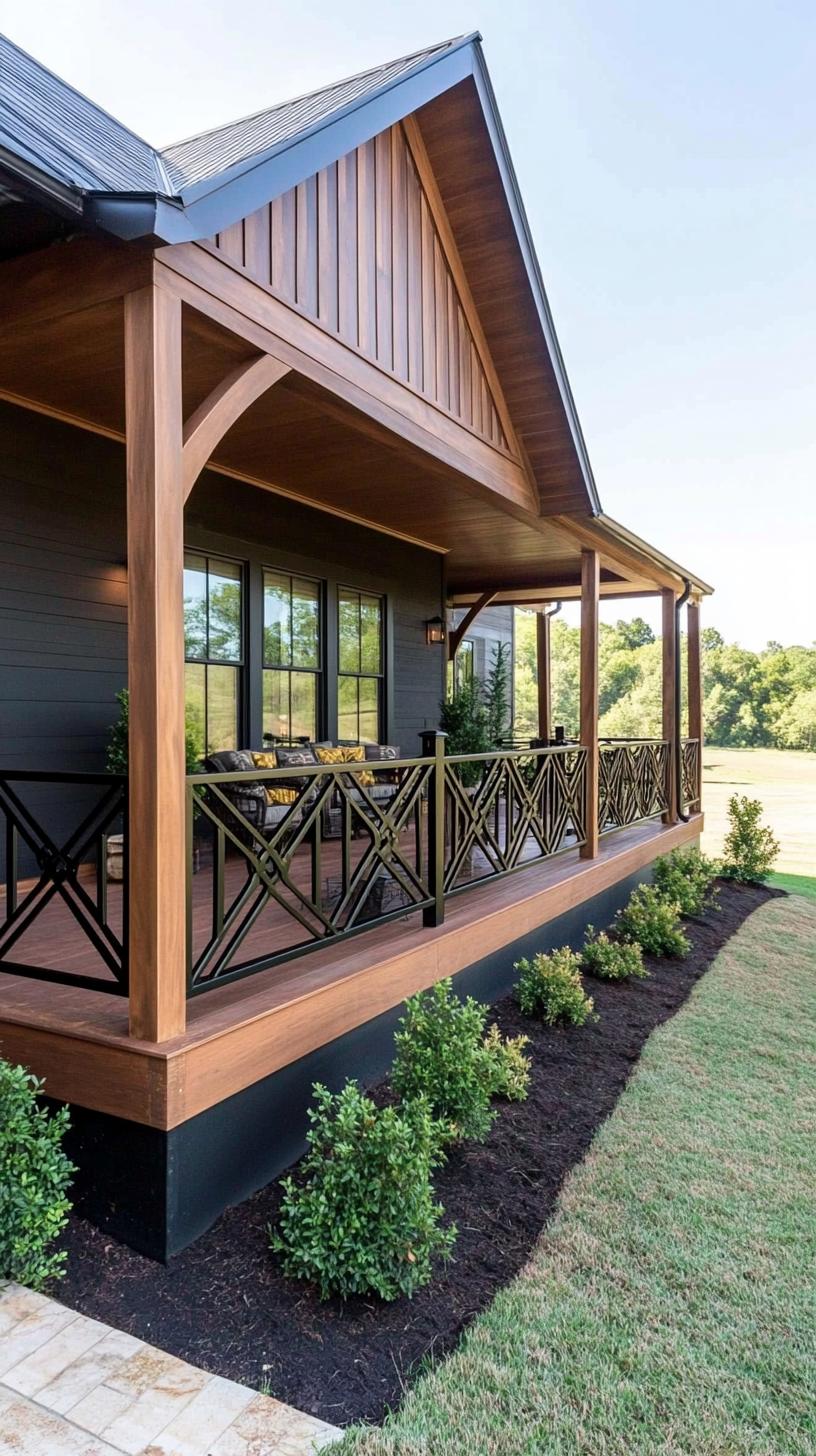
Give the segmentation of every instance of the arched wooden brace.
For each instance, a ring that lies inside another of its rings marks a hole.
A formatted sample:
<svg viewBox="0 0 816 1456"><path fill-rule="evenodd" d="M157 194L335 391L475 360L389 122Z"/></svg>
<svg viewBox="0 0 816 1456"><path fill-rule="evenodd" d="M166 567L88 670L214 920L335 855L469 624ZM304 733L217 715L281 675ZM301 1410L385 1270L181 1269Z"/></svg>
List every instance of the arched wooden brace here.
<svg viewBox="0 0 816 1456"><path fill-rule="evenodd" d="M459 646L467 631L478 616L494 599L496 595L496 591L487 591L480 596L478 600L469 607L460 624L449 632L448 639L448 650L449 660L453 661Z"/></svg>
<svg viewBox="0 0 816 1456"><path fill-rule="evenodd" d="M182 456L183 498L186 502L199 475L221 440L230 428L255 401L290 371L290 367L270 355L263 355L238 366L219 383L184 423Z"/></svg>

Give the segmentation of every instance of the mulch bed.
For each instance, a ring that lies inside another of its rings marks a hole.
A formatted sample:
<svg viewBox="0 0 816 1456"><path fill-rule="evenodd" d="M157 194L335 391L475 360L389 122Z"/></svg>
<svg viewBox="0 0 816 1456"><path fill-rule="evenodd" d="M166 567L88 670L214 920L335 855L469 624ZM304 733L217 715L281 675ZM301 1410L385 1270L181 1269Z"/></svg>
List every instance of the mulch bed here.
<svg viewBox="0 0 816 1456"><path fill-rule="evenodd" d="M378 1421L398 1403L419 1362L449 1353L464 1329L525 1262L555 1204L565 1176L583 1156L600 1124L613 1108L651 1031L674 1014L721 948L752 911L779 891L721 885L720 912L687 924L693 948L685 961L648 960L651 978L614 984L588 980L601 1021L582 1028L548 1029L522 1016L510 998L497 1003L492 1011L504 1034L529 1034L533 1066L529 1100L503 1106L486 1143L455 1149L436 1177L438 1196L460 1231L453 1257L428 1287L391 1305L373 1299L321 1302L311 1288L285 1279L268 1248L267 1226L276 1219L280 1196L275 1183L224 1214L212 1229L165 1268L115 1242L82 1219L72 1218L63 1240L69 1256L67 1276L55 1292L68 1305L144 1339L210 1371L256 1387L264 1383L276 1397L338 1426L359 1419Z"/></svg>

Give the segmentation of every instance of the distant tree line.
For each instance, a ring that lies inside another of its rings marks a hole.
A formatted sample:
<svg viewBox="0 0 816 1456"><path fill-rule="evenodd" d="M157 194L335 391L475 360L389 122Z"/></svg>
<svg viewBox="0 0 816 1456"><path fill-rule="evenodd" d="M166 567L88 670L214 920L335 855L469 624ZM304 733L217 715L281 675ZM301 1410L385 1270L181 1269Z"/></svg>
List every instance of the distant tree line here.
<svg viewBox="0 0 816 1456"><path fill-rule="evenodd" d="M816 750L816 645L784 647L775 641L758 653L726 642L717 630L705 627L701 633L705 732L707 741L720 747L770 747ZM602 737L657 737L661 736L662 644L642 618L599 627L600 733ZM563 724L571 737L578 732L579 715L580 629L556 619L551 625L553 724ZM515 733L534 736L537 731L536 633L534 612L516 611ZM685 730L685 636L681 640L684 725Z"/></svg>

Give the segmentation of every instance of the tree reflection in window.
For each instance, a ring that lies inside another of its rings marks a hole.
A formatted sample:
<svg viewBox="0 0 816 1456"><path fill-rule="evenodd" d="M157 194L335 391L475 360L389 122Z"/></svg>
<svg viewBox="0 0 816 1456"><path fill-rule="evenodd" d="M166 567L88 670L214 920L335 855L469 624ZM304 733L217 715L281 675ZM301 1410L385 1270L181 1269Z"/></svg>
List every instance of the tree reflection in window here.
<svg viewBox="0 0 816 1456"><path fill-rule="evenodd" d="M185 682L187 717L200 743L202 752L210 753L238 746L241 675L243 663L243 576L240 564L194 552L186 552L184 565Z"/></svg>
<svg viewBox="0 0 816 1456"><path fill-rule="evenodd" d="M383 603L380 597L346 588L340 588L338 598L338 737L342 742L381 742L383 665Z"/></svg>
<svg viewBox="0 0 816 1456"><path fill-rule="evenodd" d="M273 570L264 570L263 682L263 725L265 737L289 741L301 738L315 739L318 734L320 694L321 642L321 607L319 582Z"/></svg>

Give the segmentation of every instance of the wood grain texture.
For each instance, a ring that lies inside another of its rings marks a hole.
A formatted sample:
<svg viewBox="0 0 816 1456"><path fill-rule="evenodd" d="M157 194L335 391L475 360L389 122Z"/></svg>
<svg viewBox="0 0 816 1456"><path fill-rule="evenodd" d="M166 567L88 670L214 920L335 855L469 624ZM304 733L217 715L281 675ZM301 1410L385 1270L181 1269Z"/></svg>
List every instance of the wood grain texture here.
<svg viewBox="0 0 816 1456"><path fill-rule="evenodd" d="M551 704L551 632L550 613L546 611L536 613L537 698L538 712L538 737L547 742L553 735Z"/></svg>
<svg viewBox="0 0 816 1456"><path fill-rule="evenodd" d="M663 822L670 825L677 821L678 813L676 776L674 766L676 724L679 707L676 701L676 655L678 650L675 602L675 592L667 588L661 592L662 606L662 737L669 742L669 788L667 796L668 806Z"/></svg>
<svg viewBox="0 0 816 1456"><path fill-rule="evenodd" d="M46 1078L51 1095L159 1128L174 1127L388 1009L418 991L500 949L648 865L656 857L699 837L704 817L696 813L688 824L633 826L603 840L597 859L585 863L575 851L459 897L449 905L445 924L437 929L411 928L399 921L281 968L207 994L192 1003L186 1033L159 1047L128 1037L121 1004L116 998L0 977L0 1042L18 1059Z"/></svg>
<svg viewBox="0 0 816 1456"><path fill-rule="evenodd" d="M184 424L182 461L183 497L186 501L201 471L228 430L255 401L290 371L288 366L268 355L239 365L213 390Z"/></svg>
<svg viewBox="0 0 816 1456"><path fill-rule="evenodd" d="M519 447L418 128L411 117L379 135L210 241L221 255L392 374L499 449L519 457ZM467 358L466 388L462 387L462 359ZM263 245L267 234L271 239L271 251Z"/></svg>
<svg viewBox="0 0 816 1456"><path fill-rule="evenodd" d="M697 796L700 804L702 791L702 758L704 735L702 703L702 667L701 656L700 615L701 607L699 602L690 600L687 605L687 681L688 703L688 737L699 740Z"/></svg>
<svg viewBox="0 0 816 1456"><path fill-rule="evenodd" d="M584 549L582 553L581 638L580 645L580 740L587 750L586 785L586 839L581 851L582 858L593 859L598 855L599 837L599 756L598 733L599 703L599 557L596 551Z"/></svg>
<svg viewBox="0 0 816 1456"><path fill-rule="evenodd" d="M181 307L178 299L154 285L127 295L125 304L128 593L130 868L130 1027L134 1036L158 1042L181 1033L185 1024L185 931L182 887L185 880L185 803L183 615L182 610L183 534L181 380Z"/></svg>
<svg viewBox="0 0 816 1456"><path fill-rule="evenodd" d="M365 417L360 426L368 428L384 425L400 438L418 444L428 454L455 467L474 485L488 484L510 505L537 518L538 506L533 487L522 465L501 449L482 439L432 402L414 392L377 365L260 286L242 272L223 265L219 255L197 244L183 244L160 250L156 277L207 316L228 324L240 337L258 341L258 347L281 358L305 377L327 388L330 393L357 407Z"/></svg>

